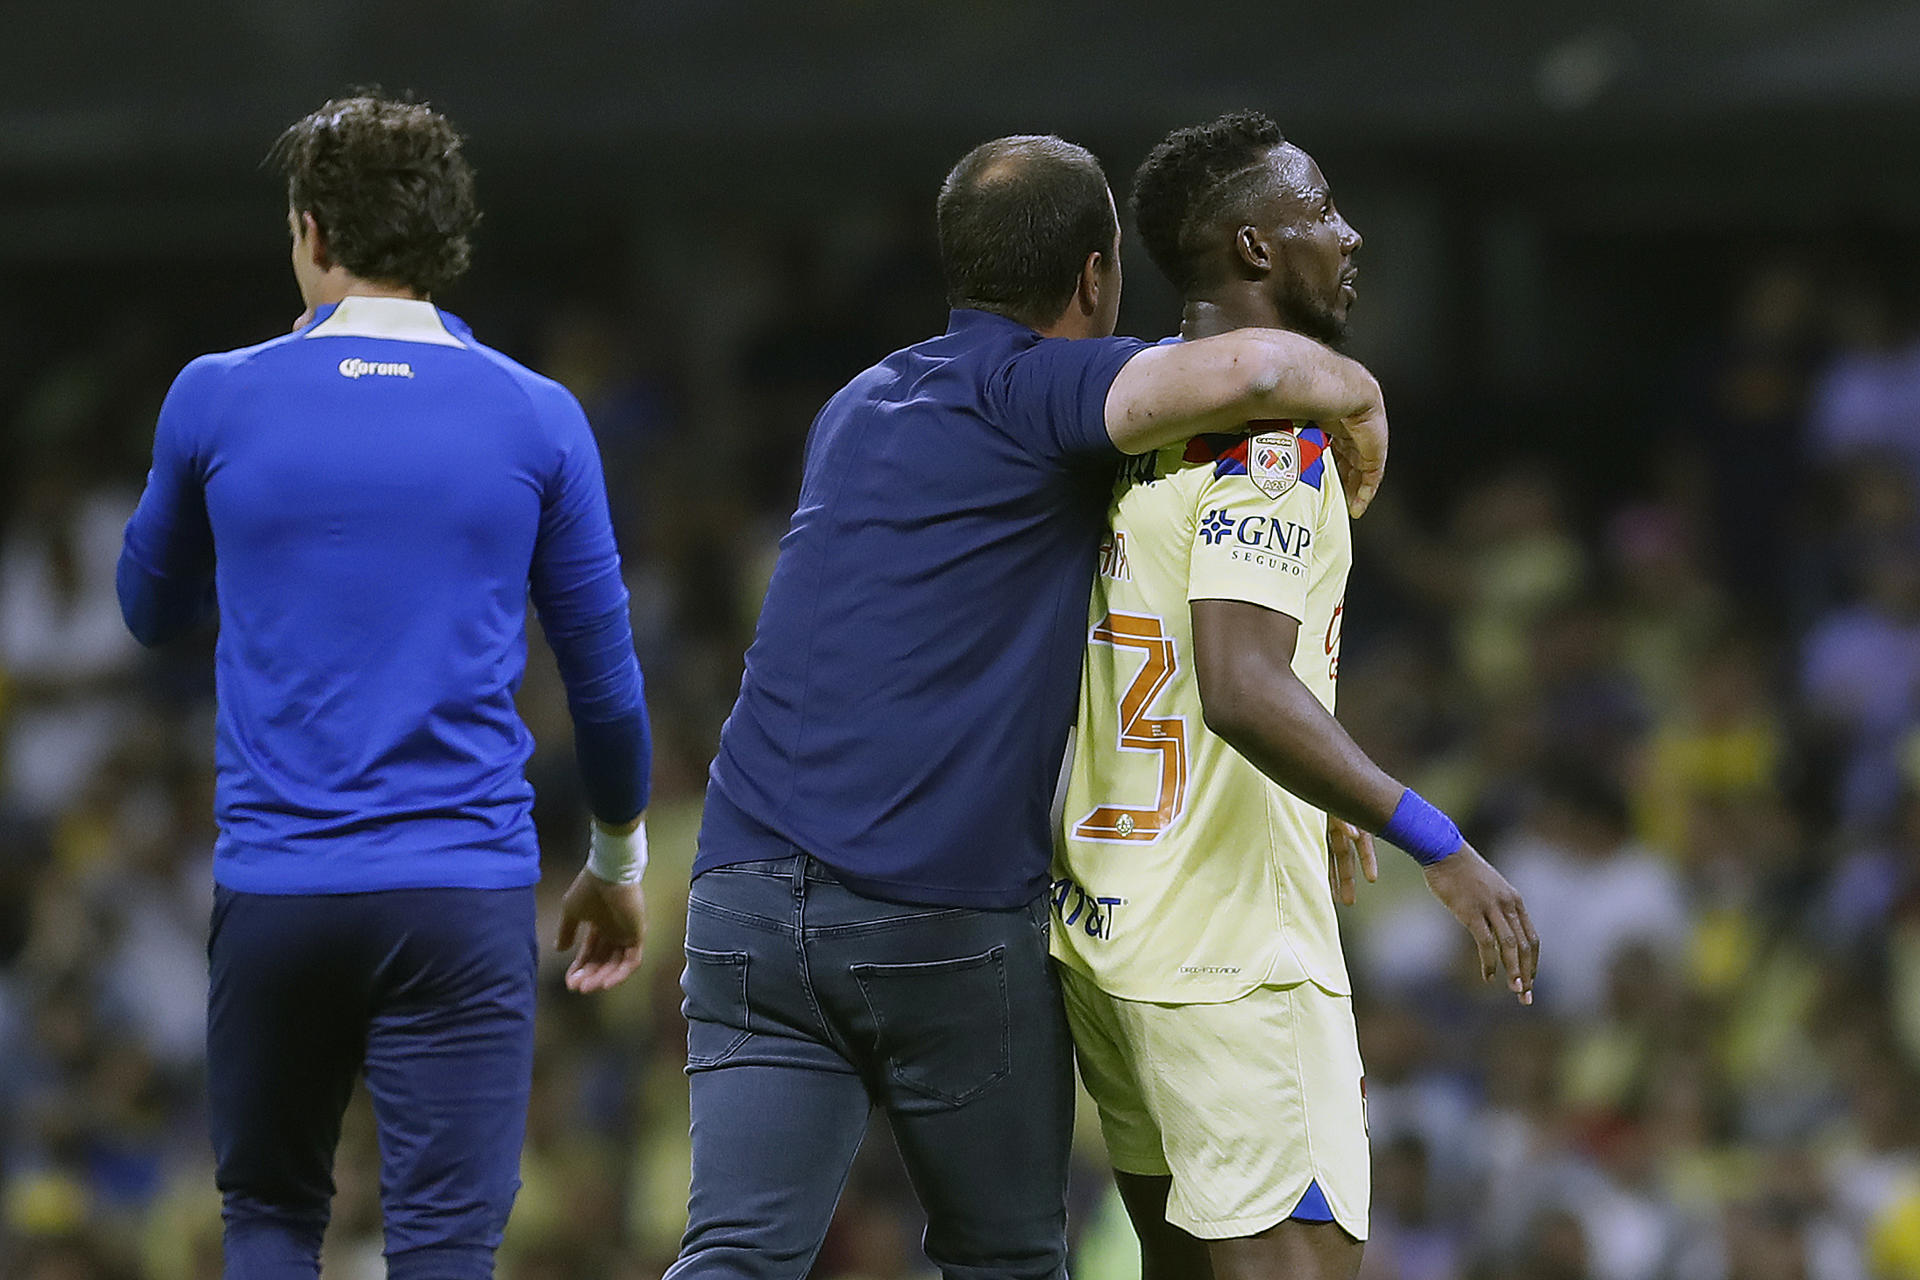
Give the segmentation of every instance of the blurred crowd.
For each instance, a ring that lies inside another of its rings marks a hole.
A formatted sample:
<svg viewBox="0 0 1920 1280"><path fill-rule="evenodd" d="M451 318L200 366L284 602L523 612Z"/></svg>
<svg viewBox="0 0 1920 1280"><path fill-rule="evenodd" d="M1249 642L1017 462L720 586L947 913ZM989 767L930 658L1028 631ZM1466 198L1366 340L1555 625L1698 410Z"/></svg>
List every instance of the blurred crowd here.
<svg viewBox="0 0 1920 1280"><path fill-rule="evenodd" d="M1920 334L1871 283L1841 286L1785 260L1754 267L1658 404L1607 443L1636 457L1635 484L1602 492L1544 429L1533 451L1488 448L1436 487L1403 470L1357 532L1340 715L1381 763L1447 809L1525 894L1544 943L1538 1003L1525 1011L1479 982L1465 938L1397 853L1346 923L1365 1061L1376 1180L1368 1280L1851 1280L1920 1276L1920 399ZM166 325L120 316L69 352L0 385L0 1279L193 1280L218 1275L219 1225L200 1093L211 821L211 637L149 655L123 633L112 571L166 380L193 351ZM652 1280L672 1259L683 1222L688 1158L677 948L702 783L794 491L805 428L823 398L866 362L941 326L938 280L909 218L795 246L772 278L708 279L684 308L606 299L535 309L478 295L464 313L480 334L575 389L599 432L626 562L657 740L648 960L639 978L602 999L566 995L548 956L522 1191L502 1256L507 1280ZM892 1280L926 1273L912 1196L882 1126L864 1148L816 1273L829 1280ZM548 930L586 840L563 697L536 630L522 708L534 732ZM374 1130L356 1099L339 1155L328 1276L382 1276ZM1077 1275L1116 1280L1138 1272L1089 1113L1073 1190Z"/></svg>

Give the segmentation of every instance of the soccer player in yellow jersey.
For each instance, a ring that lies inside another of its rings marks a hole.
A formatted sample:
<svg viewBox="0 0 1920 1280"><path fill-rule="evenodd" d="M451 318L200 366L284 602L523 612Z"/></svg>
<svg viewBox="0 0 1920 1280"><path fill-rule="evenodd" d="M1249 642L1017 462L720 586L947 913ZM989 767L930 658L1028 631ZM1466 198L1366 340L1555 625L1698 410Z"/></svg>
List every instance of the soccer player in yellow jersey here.
<svg viewBox="0 0 1920 1280"><path fill-rule="evenodd" d="M1373 764L1332 716L1350 552L1347 506L1325 433L1310 423L1271 422L1251 436L1201 437L1135 460L1117 483L1093 601L1075 757L1066 786L1056 869L1054 942L1083 1078L1096 1103L1122 1195L1142 1242L1144 1280L1280 1277L1344 1280L1356 1273L1367 1228L1369 1175L1362 1074L1333 898L1352 902L1355 863L1373 879L1372 831L1402 846L1424 864L1430 888L1475 937L1485 978L1504 968L1516 996L1529 1003L1538 943L1519 896L1440 812ZM1336 344L1354 298L1352 256L1361 238L1336 210L1320 169L1263 115L1241 112L1168 136L1136 175L1135 218L1150 254L1184 292L1183 340L1250 326L1281 327Z"/></svg>

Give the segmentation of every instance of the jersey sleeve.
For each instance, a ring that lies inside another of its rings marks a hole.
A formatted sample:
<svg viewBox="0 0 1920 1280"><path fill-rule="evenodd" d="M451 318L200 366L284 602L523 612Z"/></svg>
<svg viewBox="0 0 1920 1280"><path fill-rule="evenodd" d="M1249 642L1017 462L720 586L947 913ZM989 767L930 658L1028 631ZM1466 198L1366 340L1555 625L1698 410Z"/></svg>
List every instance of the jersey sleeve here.
<svg viewBox="0 0 1920 1280"><path fill-rule="evenodd" d="M634 649L626 589L622 578L597 445L578 403L565 391L552 387L543 413L558 449L556 465L545 486L531 572L532 597L567 691L583 787L594 815L609 823L623 823L646 808L650 782L651 742L641 673Z"/></svg>
<svg viewBox="0 0 1920 1280"><path fill-rule="evenodd" d="M1063 465L1082 460L1115 460L1122 456L1107 431L1105 413L1108 392L1121 367L1149 344L1130 338L1084 339L1044 339L1016 355L1000 369L988 391L1004 425L1040 456Z"/></svg>
<svg viewBox="0 0 1920 1280"><path fill-rule="evenodd" d="M1258 604L1304 622L1318 539L1324 522L1328 459L1322 460L1326 440L1316 427L1300 432L1284 431L1237 439L1208 437L1219 446L1211 475L1195 501L1187 600L1220 599Z"/></svg>
<svg viewBox="0 0 1920 1280"><path fill-rule="evenodd" d="M151 466L141 498L127 526L116 571L116 587L124 621L137 640L148 646L159 644L185 631L212 611L214 545L205 499L203 453L220 383L220 368L208 357L190 363L175 379L162 405L155 432Z"/></svg>
<svg viewBox="0 0 1920 1280"><path fill-rule="evenodd" d="M544 481L531 574L533 601L549 634L569 635L627 604L597 445L581 408L571 395L556 389L538 404L555 453L552 469Z"/></svg>

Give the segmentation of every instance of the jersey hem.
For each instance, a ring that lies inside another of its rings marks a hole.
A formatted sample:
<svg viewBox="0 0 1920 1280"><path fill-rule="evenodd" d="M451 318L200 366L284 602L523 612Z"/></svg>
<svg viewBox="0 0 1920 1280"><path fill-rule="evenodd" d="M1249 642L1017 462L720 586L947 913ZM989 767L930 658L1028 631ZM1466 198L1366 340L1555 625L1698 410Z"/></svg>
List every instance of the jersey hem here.
<svg viewBox="0 0 1920 1280"><path fill-rule="evenodd" d="M213 878L216 885L237 892L274 896L305 896L419 889L471 889L482 890L522 888L537 884L541 877L537 859L528 867L499 868L489 871L471 869L463 873L426 874L415 870L409 873L317 875L288 875L215 864Z"/></svg>
<svg viewBox="0 0 1920 1280"><path fill-rule="evenodd" d="M966 908L984 910L1012 910L1027 907L1045 891L1045 881L1026 891L988 891L959 889L872 877L850 871L827 857L809 855L828 869L843 886L862 896L902 905ZM797 856L809 851L775 836L769 842L779 847L771 849L743 848L728 854L702 854L696 858L690 875L696 878L703 873L749 862Z"/></svg>
<svg viewBox="0 0 1920 1280"><path fill-rule="evenodd" d="M1230 994L1201 995L1191 992L1180 992L1176 994L1140 994L1116 989L1090 967L1081 962L1077 955L1065 952L1056 945L1050 952L1053 960L1085 978L1110 998L1134 1003L1162 1005L1213 1005L1234 1003L1267 988L1282 989L1309 983L1329 996L1344 999L1353 999L1350 982L1346 991L1336 988L1317 978L1303 974L1296 978L1277 980L1269 974Z"/></svg>
<svg viewBox="0 0 1920 1280"><path fill-rule="evenodd" d="M1012 910L1027 907L1046 891L1044 880L1028 891L1000 892L974 891L873 878L846 871L829 860L817 857L845 886L862 895L907 905L960 907L984 910Z"/></svg>

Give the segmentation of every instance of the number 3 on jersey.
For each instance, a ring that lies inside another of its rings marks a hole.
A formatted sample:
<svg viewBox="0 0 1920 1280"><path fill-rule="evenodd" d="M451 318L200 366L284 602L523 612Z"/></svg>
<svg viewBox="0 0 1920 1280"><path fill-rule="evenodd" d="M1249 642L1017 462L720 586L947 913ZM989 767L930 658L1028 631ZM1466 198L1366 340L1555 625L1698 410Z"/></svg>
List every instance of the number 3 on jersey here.
<svg viewBox="0 0 1920 1280"><path fill-rule="evenodd" d="M1153 752L1160 756L1159 792L1153 808L1134 808L1111 805L1095 809L1073 827L1075 838L1109 841L1148 842L1157 838L1173 824L1184 806L1188 767L1184 718L1153 718L1145 714L1172 677L1178 665L1174 644L1157 616L1109 613L1091 632L1092 642L1140 652L1145 656L1138 673L1121 696L1119 704L1119 744L1122 749Z"/></svg>

